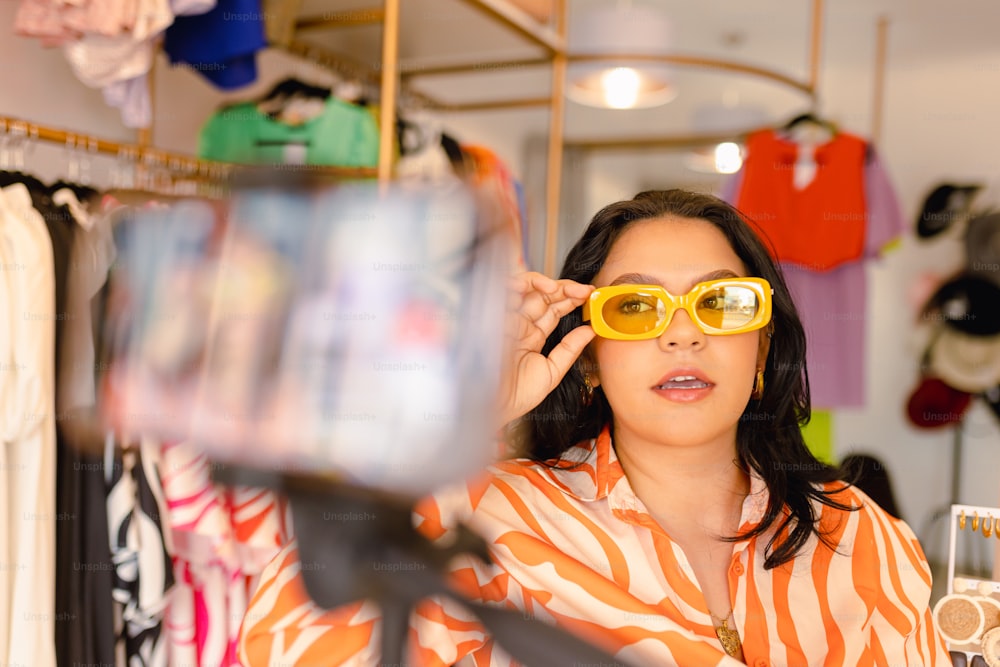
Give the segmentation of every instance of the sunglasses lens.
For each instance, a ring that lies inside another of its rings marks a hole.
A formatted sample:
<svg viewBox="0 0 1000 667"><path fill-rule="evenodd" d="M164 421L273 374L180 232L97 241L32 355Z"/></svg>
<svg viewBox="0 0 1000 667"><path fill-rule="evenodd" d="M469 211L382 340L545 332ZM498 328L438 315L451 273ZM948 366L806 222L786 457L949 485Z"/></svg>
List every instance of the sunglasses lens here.
<svg viewBox="0 0 1000 667"><path fill-rule="evenodd" d="M700 296L694 308L699 318L704 324L719 330L733 330L748 325L756 316L760 308L760 301L755 291L747 287L730 285L721 285Z"/></svg>
<svg viewBox="0 0 1000 667"><path fill-rule="evenodd" d="M610 328L619 333L633 335L642 334L653 330L665 319L666 308L663 302L656 296L641 292L635 292L615 296L611 298L603 305L602 314L604 321Z"/></svg>

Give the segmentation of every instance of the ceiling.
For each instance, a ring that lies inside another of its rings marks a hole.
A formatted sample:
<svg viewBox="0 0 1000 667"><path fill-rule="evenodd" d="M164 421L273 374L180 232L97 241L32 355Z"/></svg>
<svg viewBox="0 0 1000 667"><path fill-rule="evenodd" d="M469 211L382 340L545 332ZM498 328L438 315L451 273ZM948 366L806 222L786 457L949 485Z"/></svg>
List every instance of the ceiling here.
<svg viewBox="0 0 1000 667"><path fill-rule="evenodd" d="M418 75L409 84L444 101L458 103L515 97L543 97L549 93L550 79L548 67L481 69L471 74L418 76L422 67L446 64L499 61L545 56L543 51L464 0L401 0L400 69ZM1000 22L1000 3L990 0L827 0L823 4L823 66L828 69L834 56L837 68L873 68L872 53L878 16L889 18L895 59L905 58L910 65L947 53L951 58L961 52L996 52L996 27ZM566 0L571 15L596 7L642 5L661 9L672 19L672 52L736 60L778 71L804 81L808 76L809 30L813 2L779 0ZM629 127L639 131L692 127L691 111L708 104L760 105L775 112L788 112L809 103L807 96L770 81L698 68L683 68L675 72L681 95L669 107L627 111ZM381 57L381 25L301 30L297 37L377 70ZM375 0L302 0L299 17L350 16L379 5ZM615 113L568 103L567 135L574 131L585 135L605 127ZM542 15L551 0L509 0Z"/></svg>

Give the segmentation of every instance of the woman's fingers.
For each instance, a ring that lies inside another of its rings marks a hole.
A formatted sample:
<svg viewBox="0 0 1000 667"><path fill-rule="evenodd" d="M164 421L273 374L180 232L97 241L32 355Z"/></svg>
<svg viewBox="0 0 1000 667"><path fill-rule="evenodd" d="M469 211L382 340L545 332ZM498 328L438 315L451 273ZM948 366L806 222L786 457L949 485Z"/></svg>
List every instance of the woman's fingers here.
<svg viewBox="0 0 1000 667"><path fill-rule="evenodd" d="M553 381L550 390L555 388L582 353L586 347L594 338L596 334L590 326L580 326L568 333L551 351L547 357L553 374Z"/></svg>
<svg viewBox="0 0 1000 667"><path fill-rule="evenodd" d="M551 320L554 315L556 321L583 303L592 291L593 287L567 280L553 281L538 273L535 277L524 277L515 287L509 309L517 312L530 321L538 323L539 328L547 329L546 336L555 326Z"/></svg>
<svg viewBox="0 0 1000 667"><path fill-rule="evenodd" d="M505 377L500 395L504 397L500 414L508 420L518 418L538 405L559 383L595 335L591 327L582 325L570 332L546 355L540 354L546 342L562 318L584 303L594 288L571 280L554 280L538 273L526 272L510 279L509 314L506 331L509 344L506 353L510 374Z"/></svg>
<svg viewBox="0 0 1000 667"><path fill-rule="evenodd" d="M547 357L535 351L522 349L514 353L514 358L509 365L510 373L502 382L500 394L503 398L499 413L505 424L526 414L539 405L560 382L595 335L590 326L580 326L569 333L554 347Z"/></svg>
<svg viewBox="0 0 1000 667"><path fill-rule="evenodd" d="M541 315L533 320L534 326L538 328L546 338L556 327L560 319L571 312L581 304L578 299L562 299L562 300L549 304L548 308L543 311Z"/></svg>

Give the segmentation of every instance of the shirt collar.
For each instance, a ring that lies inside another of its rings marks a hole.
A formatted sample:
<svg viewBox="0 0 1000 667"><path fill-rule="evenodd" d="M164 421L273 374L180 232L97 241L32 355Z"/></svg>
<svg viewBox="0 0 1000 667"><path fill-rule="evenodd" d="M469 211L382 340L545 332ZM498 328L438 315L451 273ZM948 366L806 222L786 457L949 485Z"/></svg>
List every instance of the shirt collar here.
<svg viewBox="0 0 1000 667"><path fill-rule="evenodd" d="M612 444L609 425L606 425L596 438L582 442L570 449L559 462L558 467L549 469L549 476L552 483L574 498L583 501L594 501L606 499L613 494L616 505L620 504L630 509L640 507L641 503L632 490ZM756 525L763 519L769 499L769 495L766 483L755 470L750 469L750 490L743 503L740 526L741 531Z"/></svg>
<svg viewBox="0 0 1000 667"><path fill-rule="evenodd" d="M581 501L593 501L605 499L619 482L627 480L611 442L610 427L606 425L597 437L588 441L584 441L567 450L554 467L548 469L550 481L569 495Z"/></svg>

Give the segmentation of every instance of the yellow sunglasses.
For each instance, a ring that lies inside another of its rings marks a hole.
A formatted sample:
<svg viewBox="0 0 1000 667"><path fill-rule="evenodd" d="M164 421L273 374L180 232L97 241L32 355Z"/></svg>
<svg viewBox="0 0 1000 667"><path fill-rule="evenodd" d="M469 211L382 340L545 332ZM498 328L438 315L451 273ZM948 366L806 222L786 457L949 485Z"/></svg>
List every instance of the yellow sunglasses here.
<svg viewBox="0 0 1000 667"><path fill-rule="evenodd" d="M768 282L761 278L734 278L708 281L697 284L687 295L674 296L661 286L626 284L599 288L593 291L583 307L583 321L589 321L597 336L617 340L643 340L659 337L668 327L677 309L684 309L699 328L706 334L725 335L744 333L764 327L771 320L771 297L773 290Z"/></svg>

